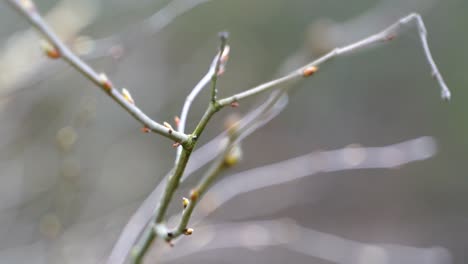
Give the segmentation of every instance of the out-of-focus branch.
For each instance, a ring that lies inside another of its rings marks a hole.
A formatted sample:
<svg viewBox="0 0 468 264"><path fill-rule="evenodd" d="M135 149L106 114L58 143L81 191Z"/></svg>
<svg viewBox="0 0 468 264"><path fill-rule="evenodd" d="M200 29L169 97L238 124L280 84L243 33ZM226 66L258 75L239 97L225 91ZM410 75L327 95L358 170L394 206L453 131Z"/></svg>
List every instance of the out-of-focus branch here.
<svg viewBox="0 0 468 264"><path fill-rule="evenodd" d="M190 137L184 134L162 125L154 121L141 111L134 103L134 102L114 88L112 82L104 75L98 73L71 51L60 39L44 21L39 13L36 9L33 2L29 0L6 0L21 14L49 41L52 46L46 51L50 57L58 58L62 58L69 64L109 95L115 101L120 105L137 120L144 125L147 129L185 145Z"/></svg>
<svg viewBox="0 0 468 264"><path fill-rule="evenodd" d="M380 42L386 42L394 39L402 28L402 26L414 21L416 24L427 61L432 71L432 75L437 81L440 87L442 99L450 100L451 95L450 91L444 81L432 57L427 40L427 31L420 15L415 13L413 13L405 17L378 33L370 36L364 39L343 47L335 49L305 66L300 68L285 76L275 80L265 83L232 96L220 100L219 104L224 106L258 94L270 90L279 86L294 82L304 77L308 77L317 71L317 66L328 61L333 58L353 52Z"/></svg>
<svg viewBox="0 0 468 264"><path fill-rule="evenodd" d="M319 152L314 152L284 161L238 173L231 175L217 183L211 188L206 199L210 206L202 206L210 209L203 211L199 210L193 217L196 223L198 223L212 212L233 198L242 194L264 188L289 182L317 174L323 172L331 172L347 170L364 169L384 169L397 168L406 164L431 158L436 154L437 149L435 141L432 137L422 137L391 145L380 147L360 147L352 146L345 148L336 150Z"/></svg>
<svg viewBox="0 0 468 264"><path fill-rule="evenodd" d="M27 29L25 30L16 32L10 36L3 46L0 51L0 93L1 97L10 95L22 89L47 78L64 66L60 63L53 63L45 58L44 54L36 47L40 37L34 29ZM75 1L69 1L63 0L54 5L54 7L44 15L44 19L51 26L64 42L69 43L77 39L76 36L87 26L94 21L99 6L99 2L91 0Z"/></svg>
<svg viewBox="0 0 468 264"><path fill-rule="evenodd" d="M93 41L93 51L85 56L88 58L93 58L105 56L108 56L114 46L124 50L124 52L129 49L134 45L136 39L140 40L152 36L166 27L178 17L199 6L212 0L172 0L165 6L148 18L132 26L128 29L120 33L107 37Z"/></svg>
<svg viewBox="0 0 468 264"><path fill-rule="evenodd" d="M257 249L272 246L280 246L311 257L318 258L339 264L359 264L363 263L384 264L411 264L416 263L439 264L446 264L451 263L451 256L447 249L439 247L421 248L392 244L375 244L363 243L321 232L301 226L290 219L278 219L274 220L251 221L235 223L209 224L197 228L197 236L180 242L177 246L184 250L165 250L160 256L161 260L168 262L191 256L206 251L221 249L234 248Z"/></svg>

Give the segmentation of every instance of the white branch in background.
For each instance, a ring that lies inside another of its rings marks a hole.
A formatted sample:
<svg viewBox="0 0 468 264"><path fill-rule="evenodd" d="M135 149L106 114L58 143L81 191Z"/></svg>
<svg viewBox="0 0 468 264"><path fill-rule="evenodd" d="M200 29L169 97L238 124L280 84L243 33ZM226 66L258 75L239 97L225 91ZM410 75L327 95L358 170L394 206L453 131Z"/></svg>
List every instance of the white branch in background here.
<svg viewBox="0 0 468 264"><path fill-rule="evenodd" d="M192 226L205 218L211 213L233 198L242 194L268 187L286 183L306 177L322 173L360 169L384 169L397 168L403 165L414 162L428 159L434 156L437 151L435 140L431 137L422 137L387 146L379 147L363 147L351 146L341 149L329 151L318 152L314 152L284 161L256 168L228 176L211 187L205 198L201 200L199 208L204 208L205 210L196 210L193 217Z"/></svg>
<svg viewBox="0 0 468 264"><path fill-rule="evenodd" d="M305 255L339 264L363 264L367 263L378 264L447 264L452 263L452 257L447 249L440 247L421 248L392 244L375 244L363 243L306 228L299 225L290 219L282 219L278 220L269 220L205 225L196 229L196 234L189 239L183 239L177 246L180 250L165 247L160 259L166 262L187 258L199 253L214 250L234 248L242 248L252 250L260 250L265 247L280 246Z"/></svg>
<svg viewBox="0 0 468 264"><path fill-rule="evenodd" d="M95 58L109 55L112 51L112 48L118 47L120 49L126 50L135 44L135 40L141 40L152 36L166 27L174 21L178 17L203 4L215 0L172 0L165 6L148 18L130 27L129 29L117 34L101 39L95 40L93 45L94 47L91 53L86 56L88 58Z"/></svg>

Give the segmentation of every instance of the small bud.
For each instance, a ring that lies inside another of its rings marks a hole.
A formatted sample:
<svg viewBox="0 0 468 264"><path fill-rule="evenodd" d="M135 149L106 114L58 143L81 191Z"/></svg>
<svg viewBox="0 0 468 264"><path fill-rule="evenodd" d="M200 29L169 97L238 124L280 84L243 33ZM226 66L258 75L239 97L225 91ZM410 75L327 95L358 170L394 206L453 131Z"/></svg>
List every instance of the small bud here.
<svg viewBox="0 0 468 264"><path fill-rule="evenodd" d="M184 230L184 234L188 236L188 235L192 235L194 230L193 228L187 228Z"/></svg>
<svg viewBox="0 0 468 264"><path fill-rule="evenodd" d="M174 130L172 126L167 122L163 122L163 124L166 128L170 128L168 129Z"/></svg>
<svg viewBox="0 0 468 264"><path fill-rule="evenodd" d="M305 68L302 73L303 75L303 77L307 77L311 76L318 71L318 67L314 66L310 66L310 67Z"/></svg>
<svg viewBox="0 0 468 264"><path fill-rule="evenodd" d="M108 78L104 73L100 73L98 77L99 77L99 81L101 85L105 90L109 92L112 88L112 84Z"/></svg>
<svg viewBox="0 0 468 264"><path fill-rule="evenodd" d="M171 145L175 148L176 148L180 146L180 143L178 142L176 142Z"/></svg>
<svg viewBox="0 0 468 264"><path fill-rule="evenodd" d="M180 118L177 116L175 116L174 119L174 121L177 127L179 126L180 122Z"/></svg>
<svg viewBox="0 0 468 264"><path fill-rule="evenodd" d="M21 0L20 3L22 7L28 11L33 12L37 11L36 10L34 3L30 0Z"/></svg>
<svg viewBox="0 0 468 264"><path fill-rule="evenodd" d="M384 39L386 41L393 41L391 40L395 39L396 35L394 34L389 34L391 35L387 35Z"/></svg>
<svg viewBox="0 0 468 264"><path fill-rule="evenodd" d="M196 189L192 189L190 193L190 200L192 201L196 201L198 199L199 195L199 191Z"/></svg>
<svg viewBox="0 0 468 264"><path fill-rule="evenodd" d="M59 52L56 47L55 47L47 41L43 40L40 43L41 48L43 51L49 58L54 59L60 58L61 56Z"/></svg>
<svg viewBox="0 0 468 264"><path fill-rule="evenodd" d="M130 103L133 104L135 104L134 100L131 95L129 91L125 88L122 88L122 94L125 100Z"/></svg>
<svg viewBox="0 0 468 264"><path fill-rule="evenodd" d="M239 103L236 101L233 102L229 105L234 108L235 108L239 107Z"/></svg>
<svg viewBox="0 0 468 264"><path fill-rule="evenodd" d="M183 205L184 210L189 204L189 199L188 199L184 197L183 197L182 201Z"/></svg>
<svg viewBox="0 0 468 264"><path fill-rule="evenodd" d="M242 158L242 150L239 144L237 144L231 147L231 148L225 156L224 159L224 165L227 167L231 167L239 163L239 162Z"/></svg>
<svg viewBox="0 0 468 264"><path fill-rule="evenodd" d="M146 127L142 127L141 130L143 133L149 133L151 131L150 128L149 128L145 126Z"/></svg>
<svg viewBox="0 0 468 264"><path fill-rule="evenodd" d="M167 235L168 238L171 238L175 235L171 232L168 232Z"/></svg>

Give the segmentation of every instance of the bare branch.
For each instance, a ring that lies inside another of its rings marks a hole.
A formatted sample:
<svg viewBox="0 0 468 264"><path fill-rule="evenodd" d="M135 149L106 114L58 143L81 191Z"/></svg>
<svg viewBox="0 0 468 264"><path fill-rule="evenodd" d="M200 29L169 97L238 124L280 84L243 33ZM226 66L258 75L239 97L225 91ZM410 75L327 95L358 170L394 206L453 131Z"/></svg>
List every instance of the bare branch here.
<svg viewBox="0 0 468 264"><path fill-rule="evenodd" d="M33 2L28 0L24 1L18 0L7 0L17 11L27 18L27 19L50 43L52 45L51 50L57 52L57 56L64 59L64 60L105 92L137 120L150 130L161 135L183 144L188 140L188 136L184 134L166 127L154 121L142 112L137 106L125 99L123 95L115 88L110 80L102 74L100 74L95 71L87 64L72 52L60 39L44 21L40 14L35 8Z"/></svg>
<svg viewBox="0 0 468 264"><path fill-rule="evenodd" d="M293 181L305 177L317 174L323 172L332 172L345 170L386 168L387 169L399 167L406 164L431 158L436 154L436 145L433 137L422 137L391 145L380 147L350 147L336 150L319 152L314 152L284 161L234 174L224 179L217 183L211 188L209 193L210 211L198 212L194 220L198 223L212 212L230 200L239 195L256 190Z"/></svg>
<svg viewBox="0 0 468 264"><path fill-rule="evenodd" d="M401 30L402 26L410 22L415 21L419 34L427 61L432 71L432 75L437 81L440 87L442 99L450 100L451 95L450 91L444 81L432 57L427 41L427 32L420 14L412 13L380 32L376 34L359 41L343 47L337 48L305 66L300 68L285 76L280 78L260 85L240 93L220 100L219 103L224 106L272 89L285 84L292 83L304 77L308 77L313 69L321 64L326 62L335 57L353 52L380 42L386 42L392 40L399 31Z"/></svg>

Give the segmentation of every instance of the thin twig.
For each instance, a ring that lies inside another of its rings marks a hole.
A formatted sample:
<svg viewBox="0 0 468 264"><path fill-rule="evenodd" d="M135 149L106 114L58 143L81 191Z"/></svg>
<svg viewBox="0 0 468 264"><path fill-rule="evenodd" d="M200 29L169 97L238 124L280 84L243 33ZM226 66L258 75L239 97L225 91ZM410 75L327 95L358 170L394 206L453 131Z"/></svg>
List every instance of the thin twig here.
<svg viewBox="0 0 468 264"><path fill-rule="evenodd" d="M192 90L185 100L180 117L178 128L179 133L185 133L185 128L190 108L194 100L203 89L209 82L213 82L212 88L215 89L217 76L221 74L220 69L221 65L223 67L225 66L221 64L224 60L224 65L226 62L226 56L229 55L225 52L226 44L226 39L224 35L221 35L221 41L220 50L217 55L213 59L208 71ZM180 156L182 151L181 147L177 148L176 163ZM223 56L225 57L223 60Z"/></svg>
<svg viewBox="0 0 468 264"><path fill-rule="evenodd" d="M137 106L130 102L113 86L111 81L106 78L102 75L98 73L71 51L60 39L45 22L33 5L32 1L11 0L7 0L19 13L26 17L29 22L49 41L60 57L109 95L109 96L121 106L137 120L144 125L147 129L185 145L189 137L187 135L166 127L154 121L141 111Z"/></svg>
<svg viewBox="0 0 468 264"><path fill-rule="evenodd" d="M432 71L432 75L437 81L440 87L442 99L449 100L451 96L450 91L444 81L432 57L427 41L427 31L420 15L415 13L412 13L380 32L364 39L346 46L340 48L336 48L318 59L299 69L298 69L287 75L278 79L265 83L235 95L219 100L220 105L225 106L243 99L272 89L285 84L294 82L304 77L306 72L305 71L326 62L335 57L347 54L380 42L386 42L392 40L401 29L402 26L414 20L418 29L424 53L428 63Z"/></svg>

